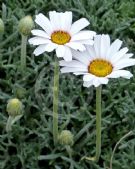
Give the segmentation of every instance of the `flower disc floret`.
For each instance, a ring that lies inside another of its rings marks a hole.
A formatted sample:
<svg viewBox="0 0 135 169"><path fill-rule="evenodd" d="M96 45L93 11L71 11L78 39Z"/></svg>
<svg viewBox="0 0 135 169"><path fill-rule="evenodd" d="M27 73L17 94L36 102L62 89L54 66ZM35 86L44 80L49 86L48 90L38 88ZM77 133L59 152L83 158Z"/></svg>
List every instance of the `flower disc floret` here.
<svg viewBox="0 0 135 169"><path fill-rule="evenodd" d="M98 77L104 77L108 75L112 72L113 68L112 64L109 62L105 60L101 59L96 59L91 62L90 63L88 67L88 72Z"/></svg>
<svg viewBox="0 0 135 169"><path fill-rule="evenodd" d="M63 45L69 42L71 38L71 36L69 35L70 34L64 31L56 31L52 33L51 38L52 42L57 43L55 44Z"/></svg>

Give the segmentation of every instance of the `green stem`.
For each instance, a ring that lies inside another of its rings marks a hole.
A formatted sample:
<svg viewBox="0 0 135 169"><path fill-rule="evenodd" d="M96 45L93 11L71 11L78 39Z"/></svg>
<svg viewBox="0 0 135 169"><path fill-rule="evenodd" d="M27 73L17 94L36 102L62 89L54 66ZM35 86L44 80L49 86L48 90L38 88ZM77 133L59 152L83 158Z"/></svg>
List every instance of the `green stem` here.
<svg viewBox="0 0 135 169"><path fill-rule="evenodd" d="M100 86L96 88L96 154L94 157L90 157L84 156L84 158L83 156L81 160L85 160L83 159L93 161L94 161L98 162L100 157L101 151L101 92L102 86Z"/></svg>
<svg viewBox="0 0 135 169"><path fill-rule="evenodd" d="M53 95L53 138L55 146L57 144L58 134L58 101L59 85L59 65L57 59L57 58L56 56L54 71L54 80Z"/></svg>
<svg viewBox="0 0 135 169"><path fill-rule="evenodd" d="M21 49L21 68L22 72L24 72L26 67L26 50L27 40L27 36L22 35Z"/></svg>
<svg viewBox="0 0 135 169"><path fill-rule="evenodd" d="M118 146L124 139L133 134L134 134L133 131L131 131L129 132L122 137L116 144L113 150L110 162L110 168L108 169L112 169L112 163L114 155L115 152Z"/></svg>
<svg viewBox="0 0 135 169"><path fill-rule="evenodd" d="M101 86L100 86L96 88L96 157L95 158L96 162L98 162L101 152Z"/></svg>
<svg viewBox="0 0 135 169"><path fill-rule="evenodd" d="M7 121L6 128L7 133L8 132L12 130L12 122L14 118L15 117L9 116Z"/></svg>

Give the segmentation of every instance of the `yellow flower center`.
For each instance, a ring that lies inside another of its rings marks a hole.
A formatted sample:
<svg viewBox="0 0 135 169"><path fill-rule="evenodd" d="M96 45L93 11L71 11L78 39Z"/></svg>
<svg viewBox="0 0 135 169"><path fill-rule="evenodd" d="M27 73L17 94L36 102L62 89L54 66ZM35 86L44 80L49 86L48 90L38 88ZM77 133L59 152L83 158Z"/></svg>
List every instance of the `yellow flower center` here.
<svg viewBox="0 0 135 169"><path fill-rule="evenodd" d="M112 64L109 62L105 60L101 59L97 59L93 60L89 65L88 68L88 72L98 77L104 77L111 73L113 68Z"/></svg>
<svg viewBox="0 0 135 169"><path fill-rule="evenodd" d="M56 31L51 34L51 38L52 42L57 43L55 44L63 45L69 42L71 38L71 36L69 35L70 34L64 31Z"/></svg>

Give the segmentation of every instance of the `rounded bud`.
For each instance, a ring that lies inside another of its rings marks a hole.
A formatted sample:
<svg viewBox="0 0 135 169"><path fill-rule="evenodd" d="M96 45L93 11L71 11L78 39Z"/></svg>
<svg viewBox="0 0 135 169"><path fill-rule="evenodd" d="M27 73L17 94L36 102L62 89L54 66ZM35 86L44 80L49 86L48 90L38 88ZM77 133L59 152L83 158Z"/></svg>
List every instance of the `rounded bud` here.
<svg viewBox="0 0 135 169"><path fill-rule="evenodd" d="M20 33L24 35L24 36L28 36L31 32L32 28L34 27L34 23L31 16L26 16L20 20L18 28L19 28Z"/></svg>
<svg viewBox="0 0 135 169"><path fill-rule="evenodd" d="M4 23L2 19L0 17L0 34L4 33Z"/></svg>
<svg viewBox="0 0 135 169"><path fill-rule="evenodd" d="M60 134L58 138L60 144L64 145L68 145L72 146L74 142L73 139L73 134L68 130L63 130Z"/></svg>
<svg viewBox="0 0 135 169"><path fill-rule="evenodd" d="M27 93L26 89L21 87L16 86L18 87L15 88L15 92L14 90L16 96L20 99L24 98Z"/></svg>
<svg viewBox="0 0 135 169"><path fill-rule="evenodd" d="M14 116L12 117L19 115L21 115L23 112L23 107L22 103L19 99L15 98L14 99L10 99L8 102L7 107L7 111L9 115L10 116Z"/></svg>

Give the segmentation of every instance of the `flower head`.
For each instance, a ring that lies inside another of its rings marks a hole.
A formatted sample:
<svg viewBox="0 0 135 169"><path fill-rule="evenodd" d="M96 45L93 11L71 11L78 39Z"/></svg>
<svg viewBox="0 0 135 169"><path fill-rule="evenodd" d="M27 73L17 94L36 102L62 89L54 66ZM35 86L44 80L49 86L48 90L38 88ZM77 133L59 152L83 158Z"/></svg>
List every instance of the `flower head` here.
<svg viewBox="0 0 135 169"><path fill-rule="evenodd" d="M18 99L16 98L12 98L14 99L10 99L8 102L7 107L7 111L9 115L10 116L14 116L12 117L16 116L21 115L23 111L23 106L22 102Z"/></svg>
<svg viewBox="0 0 135 169"><path fill-rule="evenodd" d="M74 141L74 138L72 137L74 137L72 133L70 133L72 132L68 130L64 130L60 133L59 138L60 139L58 139L60 144L65 145L73 145Z"/></svg>
<svg viewBox="0 0 135 169"><path fill-rule="evenodd" d="M35 21L43 30L40 30L36 29L32 30L32 34L36 37L29 39L29 43L34 45L38 45L38 47L34 50L34 54L37 56L45 52L45 51L50 52L56 49L56 53L57 57L62 57L67 61L71 61L72 59L72 54L71 49L82 51L86 50L84 44L91 45L93 44L93 37L97 34L93 31L88 31L84 30L82 31L85 27L89 25L89 24L88 20L84 18L80 19L72 24L72 12L67 12L61 13L63 12L50 11L49 14L49 19L41 13L37 15Z"/></svg>
<svg viewBox="0 0 135 169"><path fill-rule="evenodd" d="M75 59L70 62L65 62L64 60L60 61L60 65L64 67L60 69L62 73L65 73L72 72L76 75L83 75L83 79L84 83L82 84L86 87L91 87L89 86L93 85L97 87L102 84L107 84L110 77L111 78L117 78L121 77L129 79L133 76L132 75L129 71L125 70L123 70L123 68L135 65L135 59L131 58L134 55L130 53L127 53L128 49L127 47L120 49L122 43L123 42L118 39L116 39L111 45L110 43L110 39L109 35L103 35L96 35L94 41L94 45L92 46L88 46L86 47L86 51L82 52L73 51L73 58Z"/></svg>
<svg viewBox="0 0 135 169"><path fill-rule="evenodd" d="M20 33L24 35L24 36L28 36L33 28L34 27L34 23L31 16L25 16L25 17L21 19L18 26Z"/></svg>

